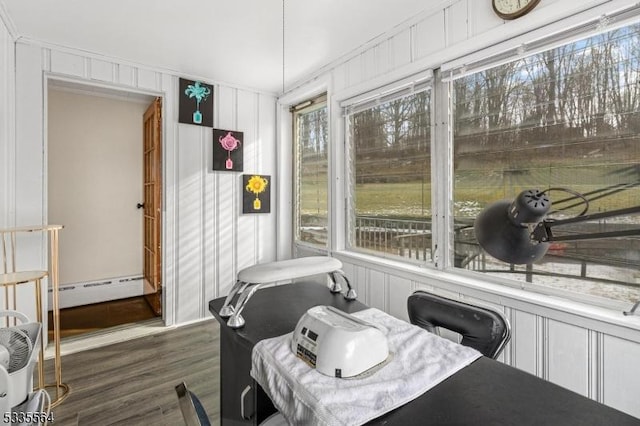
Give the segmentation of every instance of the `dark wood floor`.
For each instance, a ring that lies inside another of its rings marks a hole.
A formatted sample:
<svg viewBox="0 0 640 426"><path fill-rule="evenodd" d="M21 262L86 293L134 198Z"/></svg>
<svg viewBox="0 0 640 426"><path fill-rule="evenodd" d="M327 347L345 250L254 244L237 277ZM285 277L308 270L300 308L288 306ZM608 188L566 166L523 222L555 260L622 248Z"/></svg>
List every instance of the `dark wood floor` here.
<svg viewBox="0 0 640 426"><path fill-rule="evenodd" d="M60 333L62 338L89 333L116 326L148 320L155 317L154 313L146 302L142 296L63 309L60 312ZM50 326L49 335L49 339L53 339L53 328ZM52 324L52 313L49 311L49 324Z"/></svg>
<svg viewBox="0 0 640 426"><path fill-rule="evenodd" d="M70 386L71 392L61 404L53 409L55 426L96 425L104 426L111 425L164 425L171 426L184 424L178 404L174 387L183 380L187 383L188 388L199 396L213 424L219 424L219 325L213 319L173 329L160 333L108 346L67 355L62 357L63 382ZM50 359L45 366L49 374L53 370ZM53 381L49 376L47 382Z"/></svg>

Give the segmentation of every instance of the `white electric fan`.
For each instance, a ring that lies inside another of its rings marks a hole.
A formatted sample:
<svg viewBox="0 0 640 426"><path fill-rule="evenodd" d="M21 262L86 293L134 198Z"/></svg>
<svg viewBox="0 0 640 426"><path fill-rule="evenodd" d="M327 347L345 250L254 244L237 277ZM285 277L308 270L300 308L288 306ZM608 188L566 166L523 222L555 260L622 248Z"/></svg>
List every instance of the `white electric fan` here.
<svg viewBox="0 0 640 426"><path fill-rule="evenodd" d="M9 318L13 317L22 323L6 327L0 327L0 413L10 412L11 408L21 404L28 398L33 386L33 373L37 351L33 350L38 346L41 335L42 324L36 322L30 322L24 314L16 311L0 311L0 317L6 317L6 320L0 318L0 323L5 321L9 324L19 322Z"/></svg>

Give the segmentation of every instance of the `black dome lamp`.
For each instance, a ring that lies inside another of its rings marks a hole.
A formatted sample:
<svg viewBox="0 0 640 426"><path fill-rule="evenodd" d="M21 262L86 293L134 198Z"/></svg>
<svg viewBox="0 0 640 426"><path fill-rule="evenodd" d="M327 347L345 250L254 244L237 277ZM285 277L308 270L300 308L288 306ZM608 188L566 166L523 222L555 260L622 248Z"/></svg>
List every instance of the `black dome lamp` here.
<svg viewBox="0 0 640 426"><path fill-rule="evenodd" d="M551 202L546 193L535 189L522 191L514 201L504 200L492 204L483 210L476 219L474 225L475 234L479 244L489 254L499 260L512 264L529 264L540 260L546 253L549 247L549 242L539 242L532 239L532 231L529 226L534 226L543 220L551 206Z"/></svg>
<svg viewBox="0 0 640 426"><path fill-rule="evenodd" d="M499 201L488 206L479 214L474 223L475 234L479 244L484 250L497 259L512 264L530 264L542 259L549 247L550 242L622 237L640 235L640 228L634 228L612 231L556 236L552 233L552 228L557 226L623 216L640 213L640 205L621 209L592 214L584 214L588 209L588 200L583 195L565 188L550 188L545 191L533 190L526 190L520 193L512 203L507 200ZM582 213L572 218L556 220L545 217L551 206L551 202L546 193L552 190L560 190L572 193L577 198L582 198L586 206Z"/></svg>
<svg viewBox="0 0 640 426"><path fill-rule="evenodd" d="M505 200L494 203L485 208L477 217L474 223L474 229L479 245L488 253L497 259L510 264L531 264L541 259L546 253L551 242L623 237L640 235L640 228L631 228L614 231L555 236L552 231L552 227L640 213L640 205L626 208L587 215L589 200L583 195L565 188L550 188L545 191L533 190L526 190L520 193L513 202ZM551 206L551 202L546 193L552 190L560 190L574 194L574 197L559 201L559 203L581 197L585 205L583 212L572 218L557 220L545 218ZM637 301L630 311L623 311L624 315L633 315L640 306L640 301ZM608 187L601 191L609 191L607 195L611 195L622 189ZM633 183L624 187L636 187L638 183ZM592 193L602 192L597 190Z"/></svg>

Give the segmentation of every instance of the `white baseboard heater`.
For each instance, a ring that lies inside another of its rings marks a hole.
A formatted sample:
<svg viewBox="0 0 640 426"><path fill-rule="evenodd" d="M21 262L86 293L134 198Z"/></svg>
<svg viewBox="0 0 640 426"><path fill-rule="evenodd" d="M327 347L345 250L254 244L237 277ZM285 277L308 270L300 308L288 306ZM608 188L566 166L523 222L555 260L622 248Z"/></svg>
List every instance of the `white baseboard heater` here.
<svg viewBox="0 0 640 426"><path fill-rule="evenodd" d="M144 294L143 276L127 276L122 277L68 284L61 284L59 287L59 303L60 309L91 304L132 297L140 296ZM48 310L52 310L53 299L52 301L53 290L49 288L48 295Z"/></svg>

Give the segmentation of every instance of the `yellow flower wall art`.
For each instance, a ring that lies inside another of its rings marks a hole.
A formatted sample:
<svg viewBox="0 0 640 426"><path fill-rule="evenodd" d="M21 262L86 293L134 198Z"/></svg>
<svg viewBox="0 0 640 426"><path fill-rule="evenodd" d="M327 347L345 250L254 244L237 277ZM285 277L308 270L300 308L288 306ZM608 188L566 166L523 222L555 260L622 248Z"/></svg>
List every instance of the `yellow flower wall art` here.
<svg viewBox="0 0 640 426"><path fill-rule="evenodd" d="M243 186L244 190L243 203L243 213L270 213L270 192L269 190L270 176L260 175L243 175Z"/></svg>

